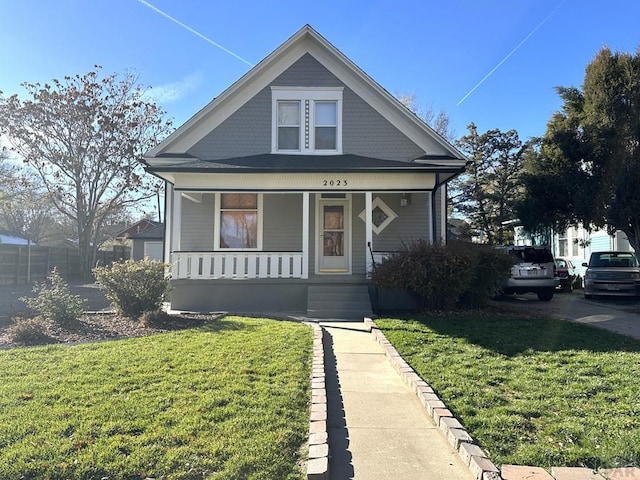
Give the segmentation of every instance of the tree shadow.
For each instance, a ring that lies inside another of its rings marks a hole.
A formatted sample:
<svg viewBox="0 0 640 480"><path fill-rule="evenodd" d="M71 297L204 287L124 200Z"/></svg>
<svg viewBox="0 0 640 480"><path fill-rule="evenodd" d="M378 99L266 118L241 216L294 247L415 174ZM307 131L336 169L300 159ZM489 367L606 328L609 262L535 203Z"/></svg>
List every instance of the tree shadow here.
<svg viewBox="0 0 640 480"><path fill-rule="evenodd" d="M427 315L396 317L406 320L414 320L428 327L437 335L463 339L467 342L509 357L532 351L554 352L571 350L601 352L640 352L640 340L629 337L589 325L574 323L563 320L542 316L474 314L470 315L458 315L453 314L435 316ZM414 330L409 323L393 326L392 331Z"/></svg>

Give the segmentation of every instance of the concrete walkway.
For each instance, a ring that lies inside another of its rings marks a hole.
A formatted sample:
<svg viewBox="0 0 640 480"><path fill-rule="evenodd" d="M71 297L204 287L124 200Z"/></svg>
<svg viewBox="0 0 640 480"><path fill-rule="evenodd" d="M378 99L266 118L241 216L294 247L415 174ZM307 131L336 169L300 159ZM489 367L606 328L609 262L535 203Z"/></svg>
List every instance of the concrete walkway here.
<svg viewBox="0 0 640 480"><path fill-rule="evenodd" d="M417 479L426 480L432 479L469 480L473 478L471 472L448 442L443 432L436 426L424 407L391 365L382 349L363 322L323 322L324 340L329 442L331 454L330 463L331 480L356 479L360 480L392 478L407 480Z"/></svg>

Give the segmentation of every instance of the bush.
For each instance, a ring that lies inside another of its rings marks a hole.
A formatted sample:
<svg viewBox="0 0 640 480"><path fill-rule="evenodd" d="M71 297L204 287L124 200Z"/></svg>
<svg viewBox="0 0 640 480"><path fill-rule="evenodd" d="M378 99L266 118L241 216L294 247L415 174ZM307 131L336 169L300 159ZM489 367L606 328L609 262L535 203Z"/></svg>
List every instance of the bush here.
<svg viewBox="0 0 640 480"><path fill-rule="evenodd" d="M53 338L47 334L48 330L46 323L43 318L39 317L33 318L17 318L13 319L13 324L7 328L7 333L9 337L13 342L28 345L40 345L53 342Z"/></svg>
<svg viewBox="0 0 640 480"><path fill-rule="evenodd" d="M71 294L67 284L58 272L57 268L54 268L51 273L44 282L35 284L33 291L37 293L36 298L22 297L21 300L27 304L27 306L39 314L62 326L68 326L76 322L79 317L82 316L86 308L86 301L79 296Z"/></svg>
<svg viewBox="0 0 640 480"><path fill-rule="evenodd" d="M115 310L122 315L135 318L148 311L158 311L168 290L169 279L165 277L165 264L156 260L145 259L140 261L128 260L114 263L109 266L95 268L93 271L98 281L106 290L106 296L112 303Z"/></svg>
<svg viewBox="0 0 640 480"><path fill-rule="evenodd" d="M156 328L165 328L173 323L173 318L166 312L159 310L154 311L147 311L142 314L140 318L141 324L147 327Z"/></svg>
<svg viewBox="0 0 640 480"><path fill-rule="evenodd" d="M372 280L378 287L403 290L410 294L421 309L438 310L447 310L456 307L481 307L499 291L503 280L509 273L513 261L501 252L487 246L461 242L452 242L448 245L432 245L420 240L404 246L403 250L389 257L372 271Z"/></svg>

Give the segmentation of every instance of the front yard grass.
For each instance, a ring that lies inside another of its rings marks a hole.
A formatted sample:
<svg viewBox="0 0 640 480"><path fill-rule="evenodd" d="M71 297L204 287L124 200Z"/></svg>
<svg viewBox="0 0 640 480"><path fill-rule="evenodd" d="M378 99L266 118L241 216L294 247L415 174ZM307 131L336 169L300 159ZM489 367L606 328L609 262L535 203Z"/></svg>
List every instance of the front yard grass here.
<svg viewBox="0 0 640 480"><path fill-rule="evenodd" d="M578 466L611 468L640 465L640 341L591 327L545 318L522 318L506 316L436 316L407 319L377 319L377 324L400 353L422 378L429 383L496 464L515 464L541 466Z"/></svg>
<svg viewBox="0 0 640 480"><path fill-rule="evenodd" d="M231 317L198 328L132 339L67 346L58 345L0 351L0 478L5 479L179 479L300 479L304 476L300 466L300 451L306 439L309 415L309 383L313 332L309 327L291 322Z"/></svg>

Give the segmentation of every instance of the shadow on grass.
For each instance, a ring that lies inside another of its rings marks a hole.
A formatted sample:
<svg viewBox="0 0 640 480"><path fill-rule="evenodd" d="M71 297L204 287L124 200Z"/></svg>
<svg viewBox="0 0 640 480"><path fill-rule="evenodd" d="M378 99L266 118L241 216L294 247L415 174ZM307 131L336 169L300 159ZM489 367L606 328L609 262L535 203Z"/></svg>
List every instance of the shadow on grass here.
<svg viewBox="0 0 640 480"><path fill-rule="evenodd" d="M541 351L550 352L571 350L601 352L640 352L640 341L629 337L594 327L545 317L471 315L457 315L453 313L445 316L433 316L423 315L400 318L406 320L414 320L432 330L435 334L463 339L470 343L506 356L514 356L529 351ZM410 323L394 324L389 330L398 331L404 330L415 332L415 328ZM426 332L427 337L433 334Z"/></svg>

